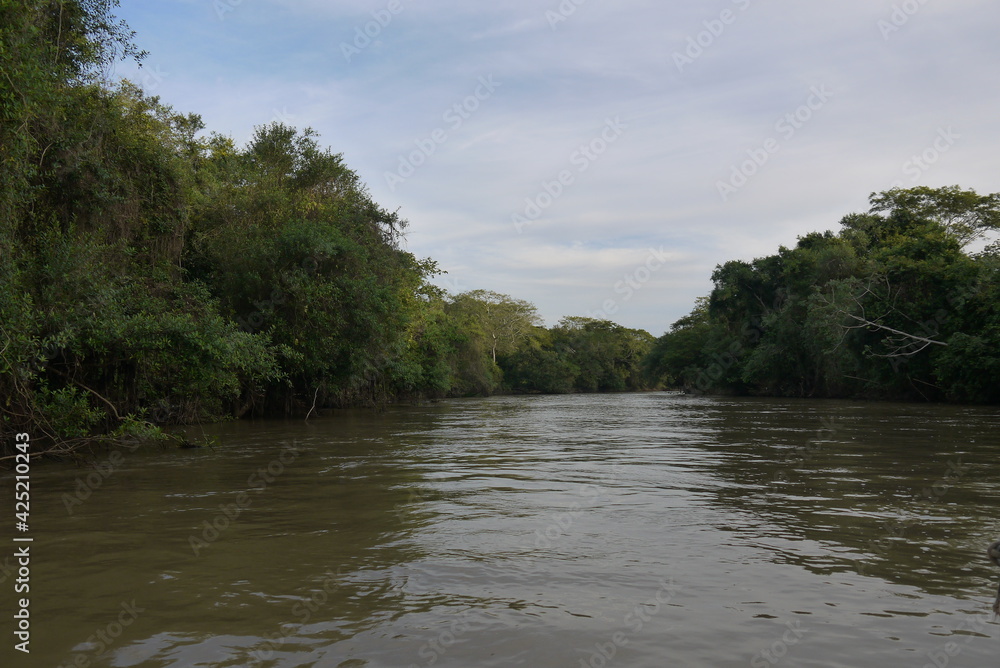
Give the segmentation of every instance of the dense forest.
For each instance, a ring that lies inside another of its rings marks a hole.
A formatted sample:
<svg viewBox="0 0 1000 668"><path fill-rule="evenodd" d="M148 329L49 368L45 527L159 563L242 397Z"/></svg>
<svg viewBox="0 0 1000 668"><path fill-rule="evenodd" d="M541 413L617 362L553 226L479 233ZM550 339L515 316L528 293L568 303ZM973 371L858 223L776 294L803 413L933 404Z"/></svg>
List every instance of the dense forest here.
<svg viewBox="0 0 1000 668"><path fill-rule="evenodd" d="M959 187L917 188L872 194L869 212L843 217L840 232L813 233L800 238L797 246L751 262L732 261L719 266L713 274L714 290L658 340L645 364L650 378L695 392L800 397L836 397L989 403L1000 402L1000 246L994 235L1000 227L1000 194L982 196Z"/></svg>
<svg viewBox="0 0 1000 668"><path fill-rule="evenodd" d="M607 322L571 317L550 330L542 327L532 304L484 290L449 296L428 282L438 271L433 261L418 259L400 248L406 222L377 204L340 156L322 147L316 135L277 123L259 127L246 147L206 130L197 114L180 114L128 81L112 82L107 72L120 58L143 60L126 25L114 19L112 0L0 0L0 338L0 439L8 448L16 432L29 431L57 452L104 440L161 435L159 426L252 415L309 415L325 407L381 404L390 400L488 394L504 391L557 392L637 389L642 386L640 365L654 337Z"/></svg>
<svg viewBox="0 0 1000 668"><path fill-rule="evenodd" d="M120 59L143 59L128 28L114 17L115 0L0 0L0 441L5 455L16 432L29 431L55 453L127 437L162 437L162 426L247 416L311 416L324 408L504 392L597 392L676 387L695 392L993 402L1000 400L999 248L967 251L1000 222L1000 198L954 188L897 190L873 196L871 211L844 217L840 233L811 234L769 258L725 263L713 274L714 291L660 339L604 320L570 317L546 329L532 304L482 289L451 296L430 282L439 272L433 260L416 258L401 247L406 221L374 202L358 176L312 132L276 123L259 127L245 147L206 129L197 114L181 114L128 81L114 81L109 73Z"/></svg>

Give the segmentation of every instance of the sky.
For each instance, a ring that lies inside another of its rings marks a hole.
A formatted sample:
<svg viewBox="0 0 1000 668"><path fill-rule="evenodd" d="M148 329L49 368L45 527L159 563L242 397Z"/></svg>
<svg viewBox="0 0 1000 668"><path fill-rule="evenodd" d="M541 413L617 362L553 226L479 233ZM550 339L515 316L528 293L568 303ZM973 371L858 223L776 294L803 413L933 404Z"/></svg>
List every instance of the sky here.
<svg viewBox="0 0 1000 668"><path fill-rule="evenodd" d="M766 0L508 0L502 3L431 0L122 0L117 13L136 31L136 44L149 52L142 68L121 62L114 75L131 78L178 111L199 113L209 129L246 143L258 126L274 121L310 128L366 182L375 201L409 221L404 247L418 257L432 257L446 273L433 281L453 293L483 288L531 301L550 327L566 316L595 316L660 335L712 288L711 273L722 262L767 256L812 231L837 230L843 215L866 210L869 194L895 187L959 185L985 194L1000 191L995 164L1000 145L999 6L994 0L845 0L836 3Z"/></svg>

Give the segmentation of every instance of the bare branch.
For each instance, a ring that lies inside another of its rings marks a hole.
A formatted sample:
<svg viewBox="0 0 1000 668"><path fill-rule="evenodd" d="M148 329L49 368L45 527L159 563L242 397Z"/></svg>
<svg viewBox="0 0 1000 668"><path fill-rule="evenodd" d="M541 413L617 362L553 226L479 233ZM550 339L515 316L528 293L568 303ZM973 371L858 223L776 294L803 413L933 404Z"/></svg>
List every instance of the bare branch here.
<svg viewBox="0 0 1000 668"><path fill-rule="evenodd" d="M899 311L896 305L899 296L898 291L894 293L886 277L871 276L864 287L857 291L851 291L847 304L842 306L844 299L838 299L835 288L831 295L819 294L819 300L837 314L854 322L856 324L842 324L843 334L837 348L843 342L847 332L851 330L864 329L871 331L882 331L890 334L882 342L889 349L887 353L869 353L876 357L889 358L913 356L933 345L948 347L945 342L911 333L885 325L882 321L894 313L911 322L916 322L913 318ZM891 305L884 314L876 316L869 316L864 299L870 295L877 303L889 301ZM881 289L874 288L876 283L885 285L885 294L880 294Z"/></svg>
<svg viewBox="0 0 1000 668"><path fill-rule="evenodd" d="M902 353L898 352L890 355L878 355L885 357L906 356L913 355L931 345L938 345L947 347L949 344L901 331L841 310L842 314L862 323L861 325L854 326L853 328L865 327L869 329L884 330L913 341L921 342L925 344L920 349L910 353Z"/></svg>

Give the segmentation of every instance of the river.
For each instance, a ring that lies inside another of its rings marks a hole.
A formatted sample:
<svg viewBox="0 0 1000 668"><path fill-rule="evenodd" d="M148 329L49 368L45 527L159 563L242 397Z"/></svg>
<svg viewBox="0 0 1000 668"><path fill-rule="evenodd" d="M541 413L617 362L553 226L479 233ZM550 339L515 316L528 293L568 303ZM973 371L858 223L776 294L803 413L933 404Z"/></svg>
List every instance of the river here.
<svg viewBox="0 0 1000 668"><path fill-rule="evenodd" d="M309 421L236 422L203 428L218 444L201 450L122 449L99 456L97 470L62 464L35 465L32 472L32 654L4 666L452 667L850 666L997 666L999 627L990 611L1000 573L985 557L985 548L1000 535L1000 460L996 455L1000 422L996 408L697 397L650 392L639 394L468 399L374 411L346 410ZM3 573L4 610L13 599L11 574Z"/></svg>

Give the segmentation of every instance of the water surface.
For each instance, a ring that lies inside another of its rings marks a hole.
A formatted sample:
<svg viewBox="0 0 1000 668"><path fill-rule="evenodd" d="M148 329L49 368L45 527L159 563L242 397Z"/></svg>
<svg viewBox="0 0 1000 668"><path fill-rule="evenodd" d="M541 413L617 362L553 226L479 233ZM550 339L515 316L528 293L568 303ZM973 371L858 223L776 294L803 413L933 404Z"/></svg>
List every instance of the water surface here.
<svg viewBox="0 0 1000 668"><path fill-rule="evenodd" d="M106 478L67 464L36 466L33 472L32 656L13 665L334 667L609 666L996 666L998 628L988 615L1000 572L985 559L985 546L1000 535L996 411L992 408L708 398L656 394L490 398L369 411L342 411L313 421L240 422L204 428L221 442L213 449L121 452L120 465ZM90 496L78 504L73 496L90 474ZM4 577L5 602L12 599L10 577Z"/></svg>

